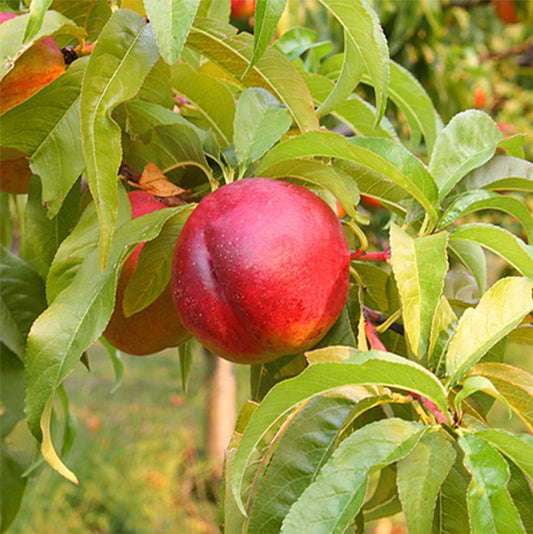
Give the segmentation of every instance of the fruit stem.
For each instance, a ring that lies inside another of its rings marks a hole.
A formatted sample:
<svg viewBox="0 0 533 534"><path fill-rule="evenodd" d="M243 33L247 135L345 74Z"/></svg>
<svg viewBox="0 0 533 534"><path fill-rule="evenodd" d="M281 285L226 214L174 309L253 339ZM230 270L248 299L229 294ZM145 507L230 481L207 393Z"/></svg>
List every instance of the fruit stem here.
<svg viewBox="0 0 533 534"><path fill-rule="evenodd" d="M368 340L370 344L371 349L374 350L387 352L387 349L382 342L377 334L375 326L369 321L365 319L364 323L365 333Z"/></svg>
<svg viewBox="0 0 533 534"><path fill-rule="evenodd" d="M366 261L387 262L391 257L391 251L390 247L385 250L380 252L372 252L368 253L363 250L365 249L359 249L355 251L350 254L350 259L353 260Z"/></svg>

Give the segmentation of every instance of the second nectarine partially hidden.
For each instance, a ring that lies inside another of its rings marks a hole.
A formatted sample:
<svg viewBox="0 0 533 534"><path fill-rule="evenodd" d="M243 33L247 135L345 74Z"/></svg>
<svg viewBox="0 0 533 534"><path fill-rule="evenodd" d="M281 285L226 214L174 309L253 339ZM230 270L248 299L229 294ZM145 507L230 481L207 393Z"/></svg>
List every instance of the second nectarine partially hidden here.
<svg viewBox="0 0 533 534"><path fill-rule="evenodd" d="M129 354L141 356L155 353L169 347L177 346L187 340L190 336L180 322L173 304L170 282L154 302L142 310L128 317L124 315L122 308L126 286L137 266L139 256L144 244L140 243L126 261L121 272L118 284L115 307L112 316L103 336L113 345L120 350ZM143 191L135 191L128 193L132 209L132 219L166 207L149 194Z"/></svg>
<svg viewBox="0 0 533 534"><path fill-rule="evenodd" d="M226 359L241 363L267 362L283 355L294 354L307 350L322 339L339 316L347 299L349 283L349 247L341 225L332 209L316 195L299 185L262 178L250 178L223 186L203 199L184 225L175 249L173 272L174 300L182 323L206 347Z"/></svg>

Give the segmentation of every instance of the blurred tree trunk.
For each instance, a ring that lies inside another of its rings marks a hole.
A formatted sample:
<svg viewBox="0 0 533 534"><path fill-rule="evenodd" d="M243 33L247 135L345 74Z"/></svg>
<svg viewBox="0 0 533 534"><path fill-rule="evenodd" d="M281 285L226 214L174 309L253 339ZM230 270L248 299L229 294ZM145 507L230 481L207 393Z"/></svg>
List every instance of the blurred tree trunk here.
<svg viewBox="0 0 533 534"><path fill-rule="evenodd" d="M218 485L222 477L224 453L234 430L236 419L236 382L232 363L206 352L208 360L208 375L207 379L208 395L208 402L206 446L206 453L212 470L211 475L214 484Z"/></svg>

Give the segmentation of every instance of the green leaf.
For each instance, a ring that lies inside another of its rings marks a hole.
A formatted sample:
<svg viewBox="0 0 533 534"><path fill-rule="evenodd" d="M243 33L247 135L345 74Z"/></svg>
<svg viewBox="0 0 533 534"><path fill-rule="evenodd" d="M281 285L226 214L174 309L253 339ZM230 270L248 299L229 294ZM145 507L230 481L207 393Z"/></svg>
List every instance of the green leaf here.
<svg viewBox="0 0 533 534"><path fill-rule="evenodd" d="M0 317L1 321L0 338L3 344L22 359L24 354L26 338L32 324L36 318L46 308L46 300L44 292L44 282L31 266L2 246L0 246Z"/></svg>
<svg viewBox="0 0 533 534"><path fill-rule="evenodd" d="M524 158L524 146L526 134L516 134L502 139L499 144L498 148L502 149L510 156L521 158Z"/></svg>
<svg viewBox="0 0 533 534"><path fill-rule="evenodd" d="M413 239L397 225L392 224L390 229L391 259L394 273L402 303L402 314L406 335L412 350L415 355L421 358L426 354L429 343L433 317L444 287L444 278L448 269L448 264L446 250L448 238L448 234L444 232L429 236Z"/></svg>
<svg viewBox="0 0 533 534"><path fill-rule="evenodd" d="M285 432L281 435L273 456L254 496L249 516L248 531L257 534L279 534L282 523L290 508L316 476L333 451L341 427L355 400L339 395L321 396L312 399L299 410Z"/></svg>
<svg viewBox="0 0 533 534"><path fill-rule="evenodd" d="M433 153L430 160L429 167L431 173L439 187L440 199L444 199L456 184L469 172L485 163L493 156L502 137L499 129L495 122L486 114L477 110L468 110L456 115L440 133L436 141Z"/></svg>
<svg viewBox="0 0 533 534"><path fill-rule="evenodd" d="M0 532L5 532L15 518L20 507L28 479L22 476L33 460L35 453L35 440L28 430L24 417L24 402L25 380L24 366L20 359L4 345L0 343L0 404L2 408L0 415L0 430L1 434L0 447Z"/></svg>
<svg viewBox="0 0 533 534"><path fill-rule="evenodd" d="M225 85L212 76L195 71L192 67L186 64L177 64L172 67L172 87L197 109L217 137L224 148L233 141L233 124L235 112L234 96Z"/></svg>
<svg viewBox="0 0 533 534"><path fill-rule="evenodd" d="M454 404L456 411L460 412L462 402L468 397L478 392L483 392L503 402L508 409L509 416L512 416L512 410L506 399L502 396L489 379L481 376L470 376L464 380L462 389L459 391L454 400Z"/></svg>
<svg viewBox="0 0 533 534"><path fill-rule="evenodd" d="M349 98L336 106L330 113L333 116L347 125L358 135L386 137L395 140L399 139L392 125L385 115L376 126L377 113L376 108L356 94L352 94ZM334 82L325 76L304 71L302 75L312 94L315 101L320 104L333 89Z"/></svg>
<svg viewBox="0 0 533 534"><path fill-rule="evenodd" d="M467 309L460 319L455 333L451 340L448 348L446 364L450 387L457 384L485 353L512 330L518 326L523 319L533 308L533 280L525 278L509 277L500 280L489 289L482 297L476 307Z"/></svg>
<svg viewBox="0 0 533 534"><path fill-rule="evenodd" d="M521 240L506 230L492 224L480 223L468 223L460 226L451 231L450 236L450 241L454 244L458 241L465 241L478 244L500 256L504 259L520 273L526 276L533 276L533 251Z"/></svg>
<svg viewBox="0 0 533 534"><path fill-rule="evenodd" d="M469 373L470 376L482 376L488 378L496 388L507 400L517 415L523 420L530 430L533 430L533 376L522 369L503 363L492 362L490 363L481 363L475 366Z"/></svg>
<svg viewBox="0 0 533 534"><path fill-rule="evenodd" d="M314 481L307 488L292 507L285 519L281 530L281 534L299 534L303 531L312 532L316 534L342 534L362 506L365 495L367 478L371 469L384 467L406 456L418 442L425 430L422 425L400 419L392 418L376 422L357 430L342 442L322 469Z"/></svg>
<svg viewBox="0 0 533 534"><path fill-rule="evenodd" d="M241 93L236 108L234 123L234 141L236 154L238 162L245 167L258 159L269 149L274 145L289 128L292 122L291 118L286 109L279 103L277 99L264 89L258 88L249 88Z"/></svg>
<svg viewBox="0 0 533 534"><path fill-rule="evenodd" d="M321 2L343 27L345 47L344 61L340 76L333 90L319 108L318 113L324 114L332 110L352 93L361 78L364 66L365 71L371 79L375 94L377 112L376 123L379 123L385 112L390 73L388 46L377 15L364 0L348 2L340 0L321 0Z"/></svg>
<svg viewBox="0 0 533 534"><path fill-rule="evenodd" d="M444 481L447 477L455 461L456 453L453 446L441 431L425 432L409 454L398 462L398 476L397 481L399 494L410 534L428 534L431 530L434 508L439 491Z"/></svg>
<svg viewBox="0 0 533 534"><path fill-rule="evenodd" d="M103 272L99 270L99 255L97 249L89 250L81 260L76 259L71 273L66 272L71 281L55 297L49 306L33 324L28 339L26 354L28 388L27 387L26 406L29 426L36 437L41 438L39 423L45 406L57 388L76 365L84 351L98 339L106 326L113 310L116 285L122 262L138 243L150 240L156 237L165 221L177 213L175 208L168 208L142 216L121 226L114 236L109 263ZM68 248L73 246L68 242Z"/></svg>
<svg viewBox="0 0 533 534"><path fill-rule="evenodd" d="M187 394L188 388L188 382L193 363L194 349L197 343L193 338L183 343L178 347L180 363L181 378L182 384L182 388L185 394Z"/></svg>
<svg viewBox="0 0 533 534"><path fill-rule="evenodd" d="M42 24L40 28L30 39L23 41L24 36L30 15L28 14L19 16L3 23L0 41L0 79L4 77L14 66L18 58L32 46L37 41L43 37L59 33L71 35L81 40L85 35L85 31L59 13L54 11L47 11L44 16Z"/></svg>
<svg viewBox="0 0 533 534"><path fill-rule="evenodd" d="M71 189L57 215L52 218L47 217L46 209L41 200L41 184L39 180L33 179L31 183L25 210L25 230L28 242L33 252L46 266L50 265L60 244L69 234L79 218L80 190L80 185Z"/></svg>
<svg viewBox="0 0 533 534"><path fill-rule="evenodd" d="M256 64L259 59L263 54L271 41L286 4L286 0L266 0L257 2L254 14L254 37L253 56L249 68Z"/></svg>
<svg viewBox="0 0 533 534"><path fill-rule="evenodd" d="M420 134L423 134L429 155L431 155L436 139L442 128L442 121L435 108L430 98L416 78L406 69L394 61L390 61L390 82L388 91L389 97L404 114L411 130L411 139L412 151L416 150L419 143ZM368 76L364 76L363 81L368 84L372 83Z"/></svg>
<svg viewBox="0 0 533 534"><path fill-rule="evenodd" d="M262 87L272 93L287 109L292 116L298 128L303 131L318 129L319 125L317 116L314 111L313 101L310 93L300 74L288 59L281 53L273 48L269 47L253 67L243 76L247 70L251 60L253 44L252 37L244 32L236 36L236 29L229 25L225 25L220 22L197 18L187 40L187 46L208 58L221 68L226 76L229 76L234 84L241 88L250 87Z"/></svg>
<svg viewBox="0 0 533 534"><path fill-rule="evenodd" d="M193 205L181 206L175 215L167 221L160 234L156 239L145 244L138 258L137 266L129 280L124 292L123 309L126 318L151 305L163 291L170 281L173 256L176 242L182 228L193 209Z"/></svg>
<svg viewBox="0 0 533 534"><path fill-rule="evenodd" d="M470 479L469 475L463 465L462 459L464 458L462 454L457 454L455 463L451 469L439 492L434 518L432 534L465 534L465 525L469 525L469 519L466 498L467 490Z"/></svg>
<svg viewBox="0 0 533 534"><path fill-rule="evenodd" d="M157 47L151 31L144 18L129 10L117 10L113 14L100 35L88 63L83 81L80 107L83 148L85 159L87 180L96 205L100 227L99 243L100 247L100 270L105 266L109 253L113 230L116 222L118 201L117 174L121 159L121 132L119 127L110 117L110 113L116 105L134 97L139 90L145 78L159 57Z"/></svg>
<svg viewBox="0 0 533 534"><path fill-rule="evenodd" d="M54 217L58 212L66 196L84 169L80 123L79 98L82 80L87 62L85 57L74 62L65 73L24 102L2 115L0 122L0 145L18 148L31 156L30 163L33 172L41 177L42 185L42 200L48 206L49 216ZM35 109L40 109L36 116Z"/></svg>
<svg viewBox="0 0 533 534"><path fill-rule="evenodd" d="M33 37L37 34L41 27L47 10L50 6L53 0L31 0L28 23L27 24L23 40L25 42L33 39Z"/></svg>
<svg viewBox="0 0 533 534"><path fill-rule="evenodd" d="M429 368L439 375L444 372L445 356L450 339L456 330L458 320L451 306L445 296L441 296L432 320L428 353L428 362Z"/></svg>
<svg viewBox="0 0 533 534"><path fill-rule="evenodd" d="M483 188L493 190L504 189L533 190L533 163L515 157L496 155L486 163L477 169L468 174L464 181L463 185L467 190Z"/></svg>
<svg viewBox="0 0 533 534"><path fill-rule="evenodd" d="M455 240L450 240L448 247L451 254L457 258L475 278L479 290L479 294L483 294L486 290L487 282L487 263L485 255L481 246L475 242Z"/></svg>
<svg viewBox="0 0 533 534"><path fill-rule="evenodd" d="M270 167L261 172L261 176L266 177L292 179L301 180L324 188L331 192L339 201L349 216L353 218L357 218L356 206L359 204L359 191L353 179L348 175L335 167L319 161L305 160L296 160L286 160Z"/></svg>
<svg viewBox="0 0 533 534"><path fill-rule="evenodd" d="M472 478L468 488L467 499L470 521L471 534L487 534L492 533L497 534L525 533L520 517L507 488L510 477L509 466L498 452L487 442L473 435L465 434L458 441L465 454L464 463Z"/></svg>
<svg viewBox="0 0 533 534"><path fill-rule="evenodd" d="M529 477L533 479L533 436L526 434L514 434L505 430L490 428L488 429L479 431L474 435L489 442L494 446L502 453L509 458ZM474 377L478 379L483 377Z"/></svg>
<svg viewBox="0 0 533 534"><path fill-rule="evenodd" d="M524 202L517 198L498 194L483 190L475 190L461 195L444 213L439 223L439 229L445 228L460 218L477 211L490 209L505 212L515 218L523 225L528 237L528 242L533 242L533 217Z"/></svg>
<svg viewBox="0 0 533 534"><path fill-rule="evenodd" d="M290 159L306 157L327 157L343 159L374 171L394 182L417 200L427 211L432 220L436 220L437 190L427 171L421 162L400 145L386 139L354 138L349 141L337 133L326 131L306 133L281 142L268 152L262 160L257 172L259 176L263 170L276 163Z"/></svg>
<svg viewBox="0 0 533 534"><path fill-rule="evenodd" d="M114 394L118 390L122 384L124 366L122 362L121 352L117 349L102 336L99 341L105 348L111 360L113 367L115 375L115 382L111 390L110 389L110 394Z"/></svg>
<svg viewBox="0 0 533 534"><path fill-rule="evenodd" d="M162 56L168 64L173 65L180 55L196 14L200 0L143 0L147 15L160 51Z"/></svg>
<svg viewBox="0 0 533 534"><path fill-rule="evenodd" d="M512 499L520 515L521 520L527 533L533 532L533 493L528 481L519 468L514 463L509 462L511 477L508 485L508 489Z"/></svg>
<svg viewBox="0 0 533 534"><path fill-rule="evenodd" d="M240 446L234 461L234 474L232 480L232 489L239 503L240 498L243 473L251 452L268 429L282 416L303 401L313 396L344 385L366 385L371 384L384 385L414 392L431 400L443 413L447 413L446 391L436 377L421 366L404 358L386 352L372 351L363 353L350 347L330 347L311 352L329 360L347 358L342 361L331 361L310 366L294 378L285 380L272 388L254 413L242 438Z"/></svg>

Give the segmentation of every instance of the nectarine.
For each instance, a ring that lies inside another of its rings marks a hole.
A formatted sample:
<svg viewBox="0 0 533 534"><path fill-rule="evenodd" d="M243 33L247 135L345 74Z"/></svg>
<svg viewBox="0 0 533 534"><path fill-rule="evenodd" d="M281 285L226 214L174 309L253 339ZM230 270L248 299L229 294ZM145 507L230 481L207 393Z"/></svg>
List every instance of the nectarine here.
<svg viewBox="0 0 533 534"><path fill-rule="evenodd" d="M52 38L46 37L38 41L19 57L12 70L7 73L0 83L0 115L24 101L65 72L65 66L63 54ZM0 13L0 24L17 16L10 13Z"/></svg>
<svg viewBox="0 0 533 534"><path fill-rule="evenodd" d="M265 178L246 178L221 187L204 198L186 222L176 245L172 275L174 299L181 322L202 344L220 356L238 363L254 363L270 361L282 355L295 354L310 348L322 339L339 316L347 299L349 283L349 247L341 225L334 212L323 200L302 186Z"/></svg>
<svg viewBox="0 0 533 534"><path fill-rule="evenodd" d="M119 280L114 311L105 331L104 336L110 343L120 350L129 354L141 356L155 353L169 347L177 346L187 340L190 336L180 322L173 304L170 282L157 299L144 309L128 317L124 315L122 307L126 286L137 266L138 258L145 243L140 243L125 262ZM143 191L133 191L128 194L130 201L134 218L166 207L149 194Z"/></svg>

